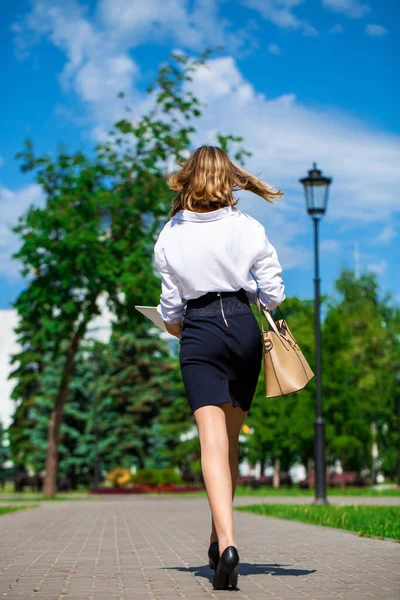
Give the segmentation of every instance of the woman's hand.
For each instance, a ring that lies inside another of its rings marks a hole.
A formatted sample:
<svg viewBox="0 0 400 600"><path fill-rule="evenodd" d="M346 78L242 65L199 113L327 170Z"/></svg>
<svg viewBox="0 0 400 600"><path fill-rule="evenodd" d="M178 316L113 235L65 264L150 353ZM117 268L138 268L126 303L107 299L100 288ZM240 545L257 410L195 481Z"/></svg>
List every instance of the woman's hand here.
<svg viewBox="0 0 400 600"><path fill-rule="evenodd" d="M167 331L172 335L180 339L182 335L182 321L175 323L171 324L164 321L165 326Z"/></svg>

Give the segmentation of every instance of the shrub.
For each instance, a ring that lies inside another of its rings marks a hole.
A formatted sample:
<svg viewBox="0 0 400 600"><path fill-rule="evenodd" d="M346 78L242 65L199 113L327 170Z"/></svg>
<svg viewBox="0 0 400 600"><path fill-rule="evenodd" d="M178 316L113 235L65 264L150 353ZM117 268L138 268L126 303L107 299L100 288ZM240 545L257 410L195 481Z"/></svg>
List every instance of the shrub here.
<svg viewBox="0 0 400 600"><path fill-rule="evenodd" d="M129 469L121 467L116 467L109 472L106 477L106 480L110 482L113 486L118 487L123 487L130 483L132 475Z"/></svg>
<svg viewBox="0 0 400 600"><path fill-rule="evenodd" d="M200 477L202 474L202 472L201 459L197 459L191 462L191 471L196 475Z"/></svg>
<svg viewBox="0 0 400 600"><path fill-rule="evenodd" d="M178 484L182 483L182 479L180 475L176 470L174 467L166 467L161 470L160 477L160 483L165 485L172 484Z"/></svg>
<svg viewBox="0 0 400 600"><path fill-rule="evenodd" d="M144 468L139 470L130 478L134 483L142 485L156 485L161 483L161 471L156 469L150 468Z"/></svg>

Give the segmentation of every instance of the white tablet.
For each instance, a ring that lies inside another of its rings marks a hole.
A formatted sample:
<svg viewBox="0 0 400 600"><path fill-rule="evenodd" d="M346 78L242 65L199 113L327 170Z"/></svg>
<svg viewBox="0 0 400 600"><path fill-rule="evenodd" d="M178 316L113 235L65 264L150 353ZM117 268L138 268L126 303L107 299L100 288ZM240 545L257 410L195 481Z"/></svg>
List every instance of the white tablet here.
<svg viewBox="0 0 400 600"><path fill-rule="evenodd" d="M135 308L156 325L161 328L165 330L166 329L162 318L156 307L146 306L135 306Z"/></svg>

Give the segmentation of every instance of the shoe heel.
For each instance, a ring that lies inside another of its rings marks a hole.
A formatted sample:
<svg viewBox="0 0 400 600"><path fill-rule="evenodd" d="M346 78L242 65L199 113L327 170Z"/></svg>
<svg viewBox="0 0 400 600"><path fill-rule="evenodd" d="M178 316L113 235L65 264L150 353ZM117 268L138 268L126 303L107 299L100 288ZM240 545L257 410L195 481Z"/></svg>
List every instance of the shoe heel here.
<svg viewBox="0 0 400 600"><path fill-rule="evenodd" d="M216 589L228 589L229 579L229 574L225 571L221 569L216 569L214 574L213 581L213 588Z"/></svg>
<svg viewBox="0 0 400 600"><path fill-rule="evenodd" d="M237 588L238 576L238 569L236 566L233 571L228 575L228 585L235 589Z"/></svg>
<svg viewBox="0 0 400 600"><path fill-rule="evenodd" d="M239 556L235 547L228 547L220 557L213 578L213 585L214 589L228 589L230 586L235 589L237 588L238 574Z"/></svg>
<svg viewBox="0 0 400 600"><path fill-rule="evenodd" d="M236 566L231 570L226 568L222 569L217 569L214 575L213 582L214 589L227 589L232 586L233 590L237 588L238 576L238 567Z"/></svg>

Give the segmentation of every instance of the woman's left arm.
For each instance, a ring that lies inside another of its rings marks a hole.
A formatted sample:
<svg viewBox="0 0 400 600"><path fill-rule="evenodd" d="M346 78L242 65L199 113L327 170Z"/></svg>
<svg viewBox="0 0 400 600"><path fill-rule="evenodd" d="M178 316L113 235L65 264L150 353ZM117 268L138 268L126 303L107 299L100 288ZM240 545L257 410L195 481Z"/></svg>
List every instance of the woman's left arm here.
<svg viewBox="0 0 400 600"><path fill-rule="evenodd" d="M270 312L278 306L286 299L285 290L285 286L282 279L282 268L275 248L271 243L266 235L264 227L260 225L261 239L260 244L261 248L250 270L257 282L258 286L258 291L250 295L250 301L255 304L257 303L257 295L259 294L260 301Z"/></svg>

